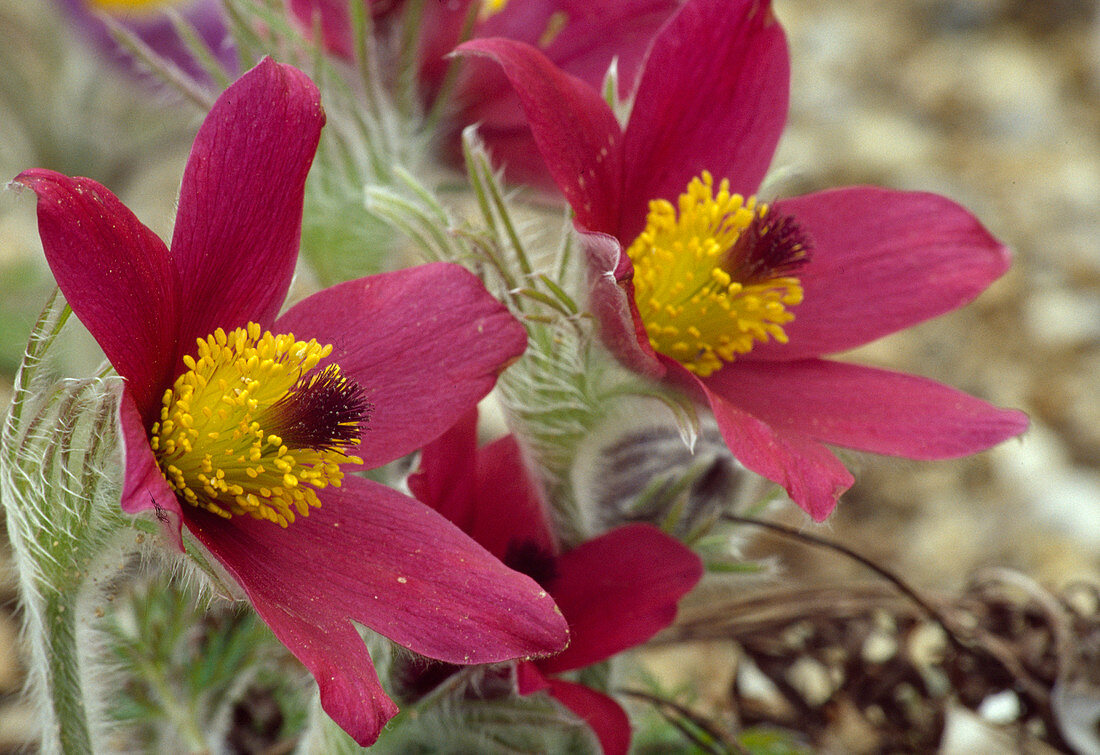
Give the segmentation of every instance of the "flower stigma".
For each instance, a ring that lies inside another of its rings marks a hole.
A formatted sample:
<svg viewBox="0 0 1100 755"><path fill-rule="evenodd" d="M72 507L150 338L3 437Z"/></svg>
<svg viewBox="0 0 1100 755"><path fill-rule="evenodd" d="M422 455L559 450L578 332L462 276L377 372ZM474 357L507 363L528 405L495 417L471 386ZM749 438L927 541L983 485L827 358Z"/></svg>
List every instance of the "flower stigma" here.
<svg viewBox="0 0 1100 755"><path fill-rule="evenodd" d="M315 490L342 484L341 463L363 464L362 459L346 452L358 444L371 408L360 385L344 376L335 363L316 371L316 366L332 352L332 346L296 340L293 334L271 334L254 322L227 334L220 328L204 339L197 339L197 357L184 356L185 371L164 394L160 418L151 428L150 443L166 480L182 500L223 517L246 514L285 526L320 504Z"/></svg>
<svg viewBox="0 0 1100 755"><path fill-rule="evenodd" d="M810 240L794 218L771 210L767 204L729 192L728 180L722 179L715 196L712 175L707 171L692 179L676 206L664 199L650 201L646 227L626 251L634 266L635 300L653 350L676 360L693 373L704 378L753 348L756 342L788 342L783 325L795 319L789 308L803 302L802 282L793 274L811 258Z"/></svg>

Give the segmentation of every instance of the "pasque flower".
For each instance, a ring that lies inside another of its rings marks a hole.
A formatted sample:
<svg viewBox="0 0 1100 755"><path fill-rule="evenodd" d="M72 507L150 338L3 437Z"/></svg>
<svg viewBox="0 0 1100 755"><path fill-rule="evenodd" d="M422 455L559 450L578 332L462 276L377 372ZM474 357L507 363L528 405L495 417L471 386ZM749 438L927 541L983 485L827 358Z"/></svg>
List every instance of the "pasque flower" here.
<svg viewBox="0 0 1100 755"><path fill-rule="evenodd" d="M626 714L611 697L585 686L557 677L561 673L584 668L644 642L674 621L678 600L697 584L704 571L699 557L675 539L646 524L627 525L561 553L545 517L538 493L527 475L514 436L506 436L478 450L476 443L477 412L469 413L449 431L423 449L420 469L408 480L415 496L443 514L510 566L537 579L554 598L570 625L570 647L556 656L518 663L517 678L521 695L546 690L593 728L606 754L627 753L631 730Z"/></svg>
<svg viewBox="0 0 1100 755"><path fill-rule="evenodd" d="M48 261L67 300L125 382L120 414L125 443L125 476L121 506L127 513L154 511L177 546L182 547L181 524L238 584L275 635L314 673L325 710L361 744L371 743L397 708L383 692L353 620L423 655L453 663L485 663L554 652L565 645L567 628L551 599L531 579L511 571L429 507L351 472L389 462L435 438L491 389L498 373L525 349L526 332L470 273L454 265L436 264L345 282L303 300L278 317L296 262L305 180L325 121L317 90L303 73L266 59L223 93L199 129L184 176L170 249L104 187L88 179L29 169L14 180L37 193L40 234Z"/></svg>
<svg viewBox="0 0 1100 755"><path fill-rule="evenodd" d="M789 70L785 38L767 0L687 0L654 39L640 76L628 122L622 128L598 91L559 69L535 48L507 39L477 39L459 49L495 59L519 95L536 142L554 180L571 205L590 259L591 306L601 322L604 341L621 362L641 373L670 382L711 407L728 446L747 467L781 484L816 520L825 518L854 479L823 443L916 459L948 458L979 451L1025 430L1027 418L923 378L821 358L862 344L953 309L971 300L1009 267L1008 252L964 208L938 195L863 187L843 188L767 203L754 196L767 169L786 118Z"/></svg>
<svg viewBox="0 0 1100 755"><path fill-rule="evenodd" d="M480 15L469 33L473 38L500 37L524 42L536 46L561 69L598 88L615 59L622 93L629 92L651 38L677 7L677 0L508 0L502 3L477 0L459 0L452 2L425 2L421 10L418 73L424 104L431 105L436 98L451 60L446 57L460 42L471 8ZM468 125L480 123L479 133L498 162L506 167L509 179L549 187L554 186L536 149L518 100L498 68L484 61L468 60L460 67L441 128L440 142L447 158L460 162L460 132ZM308 29L317 13L327 48L346 58L353 57L352 32L345 0L288 0L290 9ZM404 4L403 0L372 0L368 3L378 24L384 26Z"/></svg>
<svg viewBox="0 0 1100 755"><path fill-rule="evenodd" d="M109 55L121 63L133 68L134 62L129 54L116 43L103 17L109 17L136 36L158 54L178 66L186 74L197 81L206 81L207 75L177 32L169 12L178 14L179 18L193 27L199 38L220 62L236 70L236 58L225 23L221 3L217 0L58 0L84 34Z"/></svg>

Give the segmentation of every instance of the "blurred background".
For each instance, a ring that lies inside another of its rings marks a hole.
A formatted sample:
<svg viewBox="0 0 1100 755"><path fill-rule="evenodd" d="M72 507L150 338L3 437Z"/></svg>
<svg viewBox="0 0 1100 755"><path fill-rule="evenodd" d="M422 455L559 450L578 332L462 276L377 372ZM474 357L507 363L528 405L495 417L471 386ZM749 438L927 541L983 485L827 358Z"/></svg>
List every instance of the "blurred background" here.
<svg viewBox="0 0 1100 755"><path fill-rule="evenodd" d="M1079 583L1100 581L1100 7L1095 0L775 0L775 11L788 33L792 63L791 118L765 192L779 197L856 183L941 193L969 207L1016 254L1012 270L969 307L858 350L851 359L935 378L1000 405L1024 409L1033 419L1025 437L967 460L922 463L868 456L846 456L858 480L829 522L813 531L845 544L936 595L958 595L980 570L995 566L1015 570L1059 596ZM48 0L0 0L0 179L6 181L27 167L45 167L95 178L113 190L150 228L169 238L179 177L202 113L117 71L98 57ZM0 406L9 401L12 376L33 321L53 286L38 243L31 193L0 192ZM0 749L16 747L27 732L17 694L22 682L13 576L0 551ZM764 534L752 546L753 555L780 555L783 579L792 583L832 585L869 579L852 561ZM76 342L74 365L94 364L94 347ZM806 518L792 507L777 518L809 532ZM728 694L720 679L714 698Z"/></svg>
<svg viewBox="0 0 1100 755"><path fill-rule="evenodd" d="M866 457L857 461L857 482L830 523L832 534L933 587L957 588L977 566L1011 565L1055 586L1100 570L1100 22L1097 3L1086 0L931 0L887 3L777 0L776 13L789 31L792 63L791 120L775 164L784 173L776 183L781 193L798 193L839 185L867 183L943 194L969 207L1015 254L1013 269L970 306L860 350L855 359L934 377L998 404L1025 409L1033 423L1024 438L968 460L927 464Z"/></svg>

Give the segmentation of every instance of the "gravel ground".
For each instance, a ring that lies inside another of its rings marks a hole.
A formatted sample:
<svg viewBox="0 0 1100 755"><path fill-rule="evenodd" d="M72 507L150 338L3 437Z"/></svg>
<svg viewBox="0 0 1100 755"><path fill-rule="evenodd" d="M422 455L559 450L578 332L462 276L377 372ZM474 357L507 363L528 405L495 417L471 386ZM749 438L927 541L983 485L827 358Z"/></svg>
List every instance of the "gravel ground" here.
<svg viewBox="0 0 1100 755"><path fill-rule="evenodd" d="M1096 574L1100 565L1100 163L1100 23L1095 2L928 1L888 3L779 0L776 12L789 29L793 74L791 122L776 164L790 169L781 192L863 183L939 192L967 205L1016 254L1012 270L967 308L859 350L858 359L943 380L999 404L1025 409L1033 420L1026 437L973 459L925 464L866 458L857 462L859 481L831 522L831 532L932 587L958 588L975 567L993 564L1018 568L1053 586Z"/></svg>

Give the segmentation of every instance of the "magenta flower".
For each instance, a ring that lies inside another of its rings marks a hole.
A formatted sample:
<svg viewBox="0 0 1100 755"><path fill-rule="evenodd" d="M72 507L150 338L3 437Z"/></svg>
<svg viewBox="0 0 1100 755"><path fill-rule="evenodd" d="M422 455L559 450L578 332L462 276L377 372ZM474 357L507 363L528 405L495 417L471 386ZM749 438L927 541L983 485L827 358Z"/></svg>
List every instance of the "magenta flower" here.
<svg viewBox="0 0 1100 755"><path fill-rule="evenodd" d="M48 262L65 297L125 381L121 412L126 454L122 509L131 513L153 510L181 549L181 523L239 584L263 620L316 677L324 710L362 745L370 743L397 709L381 688L354 620L425 656L457 664L485 663L554 652L567 642L566 624L545 592L527 577L513 572L433 510L382 485L347 472L388 463L436 437L491 389L499 372L525 349L526 330L462 267L436 264L350 281L308 297L278 317L296 262L305 181L325 119L316 88L300 71L265 60L223 93L200 128L185 172L170 250L104 187L88 179L29 169L14 180L37 193L39 228Z"/></svg>
<svg viewBox="0 0 1100 755"><path fill-rule="evenodd" d="M177 33L167 11L174 11L187 23L193 26L202 42L210 49L216 59L233 71L237 70L236 55L227 31L220 0L59 0L84 35L117 62L137 72L136 63L130 54L116 43L101 16L109 16L141 40L160 56L176 64L183 72L196 81L207 82L208 76Z"/></svg>
<svg viewBox="0 0 1100 755"><path fill-rule="evenodd" d="M626 753L630 742L630 723L625 713L611 697L582 685L561 679L556 675L588 666L643 643L674 620L678 602L703 576L701 560L681 543L648 524L625 525L561 554L546 520L538 494L528 478L515 439L509 435L479 450L476 446L476 412L471 412L440 438L423 449L420 470L409 479L410 488L417 497L444 515L510 566L537 579L554 598L570 625L570 647L556 656L518 663L517 678L521 695L545 690L592 727L606 753Z"/></svg>
<svg viewBox="0 0 1100 755"><path fill-rule="evenodd" d="M962 206L935 195L855 186L777 201L770 207L753 196L764 176L786 119L789 71L785 38L766 0L687 0L655 39L641 73L629 122L622 129L600 94L587 83L565 73L534 48L506 39L478 39L459 48L495 59L519 95L539 149L557 185L572 206L590 258L591 301L607 345L621 362L641 373L670 382L711 407L728 447L747 467L778 483L818 521L825 518L854 479L823 443L917 459L949 458L976 452L1022 432L1028 423L1023 413L1001 409L923 378L822 359L951 310L971 300L1009 267L1009 253Z"/></svg>
<svg viewBox="0 0 1100 755"><path fill-rule="evenodd" d="M651 38L677 7L679 0L508 0L500 11L485 15L482 1L483 16L471 31L474 38L499 37L521 41L540 48L555 65L593 86L599 88L613 59L617 61L622 93L630 92ZM509 179L551 188L553 184L537 151L520 104L511 87L494 65L471 59L461 66L442 127L441 144L449 160L461 165L460 132L468 125L480 123L479 133L499 163L506 167ZM463 27L475 0L424 3L420 27L419 78L426 106L435 100L450 61L445 57L462 41ZM315 13L319 16L325 45L338 56L353 57L352 34L346 0L288 0L291 11L309 29ZM377 21L401 5L401 0L370 0L370 7Z"/></svg>

